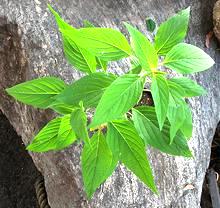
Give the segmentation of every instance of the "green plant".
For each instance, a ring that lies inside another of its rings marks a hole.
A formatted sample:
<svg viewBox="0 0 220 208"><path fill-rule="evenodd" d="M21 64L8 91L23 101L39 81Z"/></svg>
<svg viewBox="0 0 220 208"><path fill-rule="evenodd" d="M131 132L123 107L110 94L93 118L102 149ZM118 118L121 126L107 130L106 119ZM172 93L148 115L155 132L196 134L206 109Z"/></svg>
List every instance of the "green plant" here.
<svg viewBox="0 0 220 208"><path fill-rule="evenodd" d="M76 29L68 24L49 6L55 18L62 36L65 58L77 69L87 74L85 76L69 85L65 84L62 80L54 77L45 77L22 83L8 89L8 93L19 101L32 106L45 109L49 107L61 115L49 122L35 137L27 149L34 152L42 152L62 149L81 139L84 145L81 157L83 179L87 196L91 197L95 191L112 173L120 161L154 192L158 193L155 185L151 168L145 150L146 146L151 146L165 153L176 156L193 157L187 143L192 135L192 116L189 106L185 101L186 97L198 96L207 93L204 89L192 80L185 77L168 78L166 67L182 74L189 74L202 71L211 67L215 63L207 54L197 47L182 42L186 36L190 13L190 8L183 10L160 25L154 39L154 43L150 42L146 36L129 24L124 23L131 37L130 45L124 35L117 30L112 29L95 27L88 21L84 21L84 28ZM131 71L121 76L113 75L107 71L108 62L119 60L128 56L131 61ZM146 84L150 85L154 106L142 105L137 105L146 89L144 88ZM88 123L88 115L95 110L92 121ZM148 26L152 32L155 28L152 21L148 22Z"/></svg>

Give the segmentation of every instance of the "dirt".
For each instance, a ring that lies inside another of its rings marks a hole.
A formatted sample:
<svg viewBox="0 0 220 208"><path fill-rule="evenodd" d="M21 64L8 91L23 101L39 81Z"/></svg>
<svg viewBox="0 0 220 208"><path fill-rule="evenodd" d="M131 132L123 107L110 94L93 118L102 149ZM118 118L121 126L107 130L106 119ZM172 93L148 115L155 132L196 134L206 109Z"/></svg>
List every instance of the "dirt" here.
<svg viewBox="0 0 220 208"><path fill-rule="evenodd" d="M40 175L35 166L31 158L26 151L21 139L16 133L5 116L0 112L0 173L0 208L38 208L37 204L36 195L34 187L34 184L36 180Z"/></svg>

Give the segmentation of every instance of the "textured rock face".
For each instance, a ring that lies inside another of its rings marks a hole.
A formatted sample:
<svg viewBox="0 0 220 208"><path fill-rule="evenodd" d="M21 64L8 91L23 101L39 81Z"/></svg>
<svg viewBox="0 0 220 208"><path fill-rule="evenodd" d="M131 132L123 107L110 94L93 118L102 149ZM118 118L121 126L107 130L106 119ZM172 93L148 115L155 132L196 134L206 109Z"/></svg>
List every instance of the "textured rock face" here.
<svg viewBox="0 0 220 208"><path fill-rule="evenodd" d="M208 95L188 100L193 110L194 131L190 146L194 153L194 159L187 159L180 157L175 158L158 152L152 149L148 150L151 163L154 169L157 186L160 192L159 196L154 195L131 174L123 166L119 166L113 175L99 190L91 201L87 201L83 192L79 160L80 146L74 145L64 151L39 154L31 154L36 165L44 176L50 204L52 208L98 207L103 208L110 208L142 207L146 208L157 207L161 208L170 207L189 207L194 208L199 207L202 185L210 154L210 146L216 125L220 119L220 95L219 91L220 85L219 54L214 43L211 48L205 50L217 61L214 69L191 76L208 90ZM4 88L8 87L26 80L47 75L59 76L68 82L79 78L81 74L73 70L64 58L61 44L57 29L53 18L46 6L47 1L41 0L0 0L0 108L8 118L26 145L33 136L54 114L49 111L41 111L19 104L5 94ZM75 26L81 26L82 20L87 19L97 25L119 28L125 31L120 22L129 21L145 32L144 18L150 16L161 22L177 11L190 5L192 9L192 17L187 41L202 48L205 40L205 34L212 29L212 12L214 0L205 1L201 0L151 0L147 1L135 0L122 0L118 1L110 0L64 0L66 1L53 2L52 6L60 12L65 19ZM127 63L112 64L112 70L119 72L127 68ZM189 190L185 187L189 184L193 185L193 189Z"/></svg>
<svg viewBox="0 0 220 208"><path fill-rule="evenodd" d="M215 35L220 42L220 1L217 1L215 4L213 11L213 18L214 30L213 28Z"/></svg>

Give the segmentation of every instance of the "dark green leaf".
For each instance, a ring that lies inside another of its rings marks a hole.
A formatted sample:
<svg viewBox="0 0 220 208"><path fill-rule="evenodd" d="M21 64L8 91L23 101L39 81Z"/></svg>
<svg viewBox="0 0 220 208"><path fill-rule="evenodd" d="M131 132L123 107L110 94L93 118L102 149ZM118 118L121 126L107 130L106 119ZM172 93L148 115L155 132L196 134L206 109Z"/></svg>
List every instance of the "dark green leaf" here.
<svg viewBox="0 0 220 208"><path fill-rule="evenodd" d="M85 145L82 152L81 162L82 164L82 172L85 189L88 197L91 198L93 194L96 190L106 179L109 175L111 170L115 168L116 167L112 168L113 160L111 151L108 147L103 134L98 132L92 136L90 145Z"/></svg>
<svg viewBox="0 0 220 208"><path fill-rule="evenodd" d="M145 147L143 142L141 138L139 137L137 132L131 122L126 120L122 120L118 121L113 121L109 127L110 129L110 134L113 134L112 139L116 139L115 143L119 145L119 149L120 153L119 157L122 163L130 170L155 193L157 192L157 189L154 182L154 178L152 172L145 150Z"/></svg>
<svg viewBox="0 0 220 208"><path fill-rule="evenodd" d="M111 74L98 73L95 73L88 75L76 81L65 89L65 90L55 98L60 101L61 101L66 104L70 105L77 106L80 101L84 101L83 102L85 108L92 107L96 107L104 92L109 85L114 81L116 77L115 76Z"/></svg>
<svg viewBox="0 0 220 208"><path fill-rule="evenodd" d="M158 57L156 52L153 46L147 38L139 31L137 29L126 23L125 24L125 25L130 34L131 38L131 42L132 48L140 63L143 69L150 72L151 70L156 68L158 63Z"/></svg>
<svg viewBox="0 0 220 208"><path fill-rule="evenodd" d="M52 150L60 150L65 148L72 144L76 139L76 137L70 125L70 115L65 115L67 116L56 118L48 123L35 137L32 142L28 147L27 145L27 150L29 150L33 152L44 152Z"/></svg>
<svg viewBox="0 0 220 208"><path fill-rule="evenodd" d="M44 78L40 78L25 82L14 86L10 88L6 89L7 93L14 97L15 98L19 101L32 106L40 108L46 108L55 100L55 96L65 89L65 83L61 80L57 78L53 77L42 77Z"/></svg>
<svg viewBox="0 0 220 208"><path fill-rule="evenodd" d="M194 81L190 79L185 77L180 77L182 78L173 78L169 80L173 82L174 82L181 86L185 91L184 96L186 97L190 97L203 95L207 93L205 89L201 86L199 85Z"/></svg>
<svg viewBox="0 0 220 208"><path fill-rule="evenodd" d="M147 18L146 21L146 25L147 29L149 32L153 32L155 30L156 26L156 24L154 20L150 18Z"/></svg>
<svg viewBox="0 0 220 208"><path fill-rule="evenodd" d="M142 90L143 90L143 78L139 77L138 75L132 74L126 74L122 76L117 78L106 90L103 95L96 109L96 111L92 122L89 127L96 127L101 124L111 121L118 118L125 113L137 103L140 98Z"/></svg>
<svg viewBox="0 0 220 208"><path fill-rule="evenodd" d="M157 117L159 124L160 129L162 129L164 121L165 121L167 113L168 106L169 100L169 90L167 82L163 75L158 74L158 75L153 76L152 81L151 87L151 91L153 99L155 106Z"/></svg>
<svg viewBox="0 0 220 208"><path fill-rule="evenodd" d="M165 55L172 49L172 47L181 42L182 42L186 35L189 21L190 11L190 6L186 9L181 11L174 16L168 19L168 20L161 24L159 28L155 37L155 47L158 54Z"/></svg>
<svg viewBox="0 0 220 208"><path fill-rule="evenodd" d="M164 65L169 68L180 73L184 74L188 74L203 71L213 66L215 62L214 61L211 57L198 47L188 44L184 43L180 43L172 48L167 55L164 61Z"/></svg>
<svg viewBox="0 0 220 208"><path fill-rule="evenodd" d="M134 119L135 126L139 134L145 142L153 147L158 149L163 152L173 155L179 156L192 157L192 154L189 148L186 140L182 133L179 130L173 140L172 144L169 145L170 141L170 125L168 121L166 120L163 127L162 131L159 130L159 126L156 115L154 107L144 106L143 106L135 108L137 109L133 115L134 116L133 121Z"/></svg>

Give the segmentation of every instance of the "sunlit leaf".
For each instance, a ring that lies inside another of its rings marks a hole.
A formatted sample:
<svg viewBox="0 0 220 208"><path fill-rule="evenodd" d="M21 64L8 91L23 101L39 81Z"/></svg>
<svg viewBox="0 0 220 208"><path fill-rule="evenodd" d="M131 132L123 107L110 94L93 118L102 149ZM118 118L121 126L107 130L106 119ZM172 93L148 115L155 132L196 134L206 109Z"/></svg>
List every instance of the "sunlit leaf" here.
<svg viewBox="0 0 220 208"><path fill-rule="evenodd" d="M10 88L6 89L7 93L14 97L15 98L19 101L26 104L31 105L35 107L42 108L46 108L55 100L55 96L57 95L64 90L65 86L65 83L61 80L57 78L53 77L42 77L44 78L40 78L25 82L14 86Z"/></svg>

